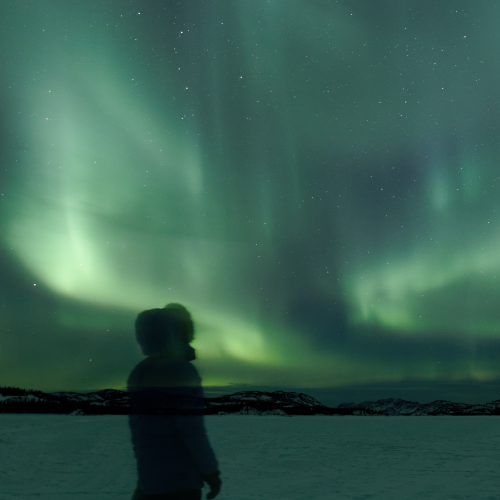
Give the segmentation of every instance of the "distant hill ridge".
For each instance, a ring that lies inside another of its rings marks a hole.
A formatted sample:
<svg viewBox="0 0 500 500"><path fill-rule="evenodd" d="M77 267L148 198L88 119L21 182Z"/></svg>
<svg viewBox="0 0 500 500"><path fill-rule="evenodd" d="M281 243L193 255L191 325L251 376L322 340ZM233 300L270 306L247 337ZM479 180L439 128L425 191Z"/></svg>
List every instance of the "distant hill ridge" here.
<svg viewBox="0 0 500 500"><path fill-rule="evenodd" d="M394 398L358 403L343 403L334 408L328 407L309 395L303 393L280 391L269 392L259 391L242 391L213 398L205 398L205 415L277 415L282 416L315 415L334 416L359 415L414 416L452 415L500 415L500 400L481 405L475 405L439 400L425 404ZM72 392L62 392L46 393L36 390L27 390L10 387L0 387L0 413L49 413L83 415L129 414L130 395L126 391L107 389L86 393Z"/></svg>
<svg viewBox="0 0 500 500"><path fill-rule="evenodd" d="M270 402L277 404L293 406L304 405L326 407L326 406L313 397L303 393L279 391L270 392L256 391L241 391L233 394L221 396L214 398L207 398L214 404L227 404L240 401L251 402L253 401Z"/></svg>
<svg viewBox="0 0 500 500"><path fill-rule="evenodd" d="M109 389L101 390L87 393L71 392L63 392L45 393L41 391L8 387L0 389L0 413L50 413L84 415L123 414L129 414L130 393L124 391ZM280 391L269 392L257 391L243 391L233 394L212 398L205 398L205 415L279 415L283 416L300 415L367 415L375 413L369 409L347 408L330 408L309 395L301 393Z"/></svg>
<svg viewBox="0 0 500 500"><path fill-rule="evenodd" d="M442 400L437 400L430 403L423 404L416 402L407 401L397 398L391 398L374 401L367 401L359 403L341 403L337 408L350 408L354 407L368 409L381 414L389 416L423 416L446 415L500 415L500 400L493 401L485 404L472 404L458 403Z"/></svg>

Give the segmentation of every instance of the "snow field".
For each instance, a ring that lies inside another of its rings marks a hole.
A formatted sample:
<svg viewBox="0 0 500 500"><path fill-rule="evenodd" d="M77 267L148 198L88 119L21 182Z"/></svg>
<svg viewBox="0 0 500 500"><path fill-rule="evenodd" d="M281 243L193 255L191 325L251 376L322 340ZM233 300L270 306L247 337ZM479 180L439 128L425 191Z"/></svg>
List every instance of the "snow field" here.
<svg viewBox="0 0 500 500"><path fill-rule="evenodd" d="M383 500L418 499L498 499L500 486L500 419L495 417L342 417L210 416L205 419L208 434L219 460L223 483L219 500L292 500L379 499ZM96 500L130 500L136 483L136 471L126 416L13 415L0 413L0 500L22 499L63 500L91 499Z"/></svg>

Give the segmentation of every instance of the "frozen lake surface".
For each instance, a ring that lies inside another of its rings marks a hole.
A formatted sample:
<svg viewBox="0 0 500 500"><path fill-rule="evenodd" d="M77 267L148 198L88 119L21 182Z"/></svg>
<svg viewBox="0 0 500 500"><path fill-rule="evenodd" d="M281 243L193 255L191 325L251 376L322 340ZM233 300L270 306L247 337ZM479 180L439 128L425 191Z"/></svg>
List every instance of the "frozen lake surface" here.
<svg viewBox="0 0 500 500"><path fill-rule="evenodd" d="M500 499L500 417L307 417L209 416L205 420L209 436L219 461L223 484L219 500L246 500L379 499L384 500L437 499ZM126 416L0 415L0 500L20 499L65 500L89 499L96 500L130 500L136 484L136 471ZM208 490L205 486L203 498Z"/></svg>

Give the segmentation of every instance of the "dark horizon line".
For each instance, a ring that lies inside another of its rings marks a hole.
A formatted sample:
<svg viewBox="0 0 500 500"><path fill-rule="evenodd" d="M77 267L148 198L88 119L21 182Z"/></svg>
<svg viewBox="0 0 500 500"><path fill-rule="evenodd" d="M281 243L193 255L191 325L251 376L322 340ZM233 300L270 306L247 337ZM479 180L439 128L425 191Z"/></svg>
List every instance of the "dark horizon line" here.
<svg viewBox="0 0 500 500"><path fill-rule="evenodd" d="M300 394L304 394L318 401L322 405L326 407L335 409L342 404L351 404L355 405L370 402L374 402L386 400L397 400L425 405L440 401L456 404L461 404L447 399L435 399L429 403L422 403L398 397L386 397L362 401L358 403L352 402L341 403L336 407L328 406L323 403L316 397L312 396L308 393L295 390L291 390L277 389L273 390L249 389L241 389L231 393L224 394L220 394L216 396L210 396L204 395L204 399L213 399L222 396L230 396L242 392L279 392ZM0 393L2 389L11 390L17 390L35 394L36 393L48 394L59 393L70 393L85 394L109 390L119 391L124 393L128 392L126 387L123 389L108 388L80 390L67 390L45 391L38 389L27 389L11 386L0 386ZM252 387L249 384L232 384L227 386L204 386L204 390L208 390L212 387L222 389L229 389L234 385L235 390L238 385ZM485 403L460 403L472 406L493 403L500 400L500 396L498 399L494 399ZM315 388L318 389L335 389L333 388ZM274 386L268 386L271 388Z"/></svg>

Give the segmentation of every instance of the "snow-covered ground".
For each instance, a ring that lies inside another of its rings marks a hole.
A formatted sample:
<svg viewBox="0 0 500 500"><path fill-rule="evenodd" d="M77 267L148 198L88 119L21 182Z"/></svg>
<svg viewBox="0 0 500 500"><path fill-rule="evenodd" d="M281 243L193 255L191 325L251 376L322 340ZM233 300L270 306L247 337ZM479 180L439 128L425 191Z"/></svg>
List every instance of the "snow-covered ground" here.
<svg viewBox="0 0 500 500"><path fill-rule="evenodd" d="M219 500L240 500L379 499L383 500L438 499L500 499L500 417L347 417L211 416L206 418L208 434L219 460L223 483ZM96 500L130 500L136 483L135 461L130 442L126 416L77 416L0 414L0 500L20 499L65 500L89 499Z"/></svg>

